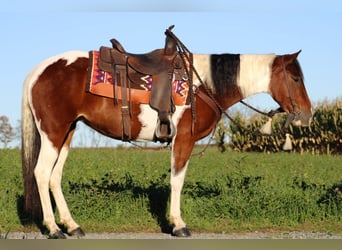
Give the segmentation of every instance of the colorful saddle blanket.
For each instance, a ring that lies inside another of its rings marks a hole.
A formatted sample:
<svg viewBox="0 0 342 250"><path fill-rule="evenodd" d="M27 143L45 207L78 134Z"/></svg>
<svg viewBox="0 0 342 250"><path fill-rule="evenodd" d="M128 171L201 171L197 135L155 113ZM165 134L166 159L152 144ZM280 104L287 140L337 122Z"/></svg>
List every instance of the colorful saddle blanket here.
<svg viewBox="0 0 342 250"><path fill-rule="evenodd" d="M87 91L93 94L105 97L122 100L121 94L122 94L120 85L113 83L113 78L111 74L100 69L98 63L99 51L89 51L90 59L90 65L89 69L88 78ZM130 84L130 101L137 103L148 104L150 100L150 96L152 87L152 76L136 72L135 72L133 78L131 73L126 72L130 77L135 79L131 79ZM189 87L187 79L181 80L175 80L172 82L173 94L173 98L174 104L180 106L184 105L188 103L188 97Z"/></svg>

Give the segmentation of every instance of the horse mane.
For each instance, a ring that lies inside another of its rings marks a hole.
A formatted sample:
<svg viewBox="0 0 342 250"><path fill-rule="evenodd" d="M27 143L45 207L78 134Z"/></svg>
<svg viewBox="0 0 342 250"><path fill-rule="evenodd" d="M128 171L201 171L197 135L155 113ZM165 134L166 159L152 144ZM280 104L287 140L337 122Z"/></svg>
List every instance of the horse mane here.
<svg viewBox="0 0 342 250"><path fill-rule="evenodd" d="M240 66L240 54L210 54L211 77L213 82L214 91L221 96L225 95L227 91L231 90L235 86L236 86L238 74Z"/></svg>

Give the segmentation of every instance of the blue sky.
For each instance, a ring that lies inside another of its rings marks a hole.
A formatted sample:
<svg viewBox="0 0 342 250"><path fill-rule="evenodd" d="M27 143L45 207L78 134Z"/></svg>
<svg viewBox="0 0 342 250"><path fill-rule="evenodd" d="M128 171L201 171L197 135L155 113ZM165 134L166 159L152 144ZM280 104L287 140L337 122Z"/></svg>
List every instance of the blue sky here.
<svg viewBox="0 0 342 250"><path fill-rule="evenodd" d="M299 59L303 69L308 93L313 103L327 99L332 100L342 96L342 2L338 0L315 1L309 0L289 0L285 1L269 0L250 1L246 0L233 1L225 0L190 0L158 1L154 0L140 1L127 0L123 1L108 0L86 1L88 0L30 1L13 0L0 2L0 18L2 57L0 64L1 79L0 106L0 115L7 115L14 126L20 118L21 106L22 84L27 73L38 63L48 57L69 50L90 50L97 49L102 45L110 45L109 40L115 36L129 52L142 53L164 46L164 30L171 24L175 24L174 32L187 46L193 53L269 53L284 54L302 50ZM269 98L262 95L249 101L262 109L274 108L278 106Z"/></svg>

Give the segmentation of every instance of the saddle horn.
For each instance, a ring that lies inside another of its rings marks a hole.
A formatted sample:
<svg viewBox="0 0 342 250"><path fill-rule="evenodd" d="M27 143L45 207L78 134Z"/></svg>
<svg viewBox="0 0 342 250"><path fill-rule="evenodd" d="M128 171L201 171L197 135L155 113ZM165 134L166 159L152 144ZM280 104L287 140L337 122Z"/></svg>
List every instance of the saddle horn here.
<svg viewBox="0 0 342 250"><path fill-rule="evenodd" d="M125 49L123 47L119 41L114 38L109 41L112 43L112 47L115 49L116 49L122 53L126 53Z"/></svg>

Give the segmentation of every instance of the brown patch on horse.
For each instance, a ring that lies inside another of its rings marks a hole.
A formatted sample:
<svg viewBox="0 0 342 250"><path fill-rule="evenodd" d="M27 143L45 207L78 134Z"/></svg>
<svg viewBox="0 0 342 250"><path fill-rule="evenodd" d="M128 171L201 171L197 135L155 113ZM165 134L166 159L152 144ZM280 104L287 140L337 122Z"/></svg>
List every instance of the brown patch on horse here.
<svg viewBox="0 0 342 250"><path fill-rule="evenodd" d="M32 102L36 118L40 123L40 129L45 132L55 147L59 149L63 146L68 134L76 120L80 119L87 123L92 124L93 128L99 132L117 139L121 139L121 120L117 115L121 107L121 101L115 106L112 99L99 97L86 92L85 89L87 78L87 70L89 63L89 58L79 58L71 64L67 65L67 60L61 59L48 66L39 77L32 89ZM132 138L136 138L139 133L141 125L136 114L140 114L140 109L138 105L132 105ZM112 126L105 126L110 123Z"/></svg>
<svg viewBox="0 0 342 250"><path fill-rule="evenodd" d="M272 67L272 74L270 84L270 91L272 96L276 102L284 104L282 106L283 110L289 113L295 113L296 105L307 119L312 116L311 105L309 98L308 98L304 83L304 77L299 64L297 57L300 51L295 53L285 55L277 56L274 61ZM278 84L280 83L286 83L284 84Z"/></svg>
<svg viewBox="0 0 342 250"><path fill-rule="evenodd" d="M66 135L78 111L74 109L76 102L79 102L80 95L71 96L76 89L77 86L73 83L73 78L75 82L82 78L79 68L82 64L82 61L86 61L87 59L82 59L78 59L73 63L67 66L67 60L61 59L50 65L44 70L37 80L32 89L31 96L32 94L32 103L35 115L37 120L40 121L40 129L46 133L56 148L60 149L63 144ZM65 95L70 95L68 100ZM60 102L64 99L68 101ZM45 118L49 116L49 120ZM62 88L65 91L61 91Z"/></svg>

